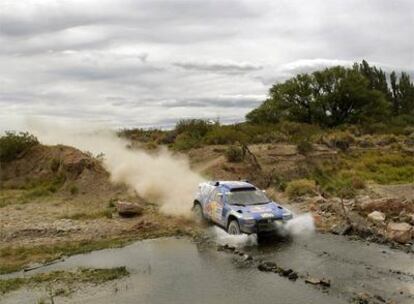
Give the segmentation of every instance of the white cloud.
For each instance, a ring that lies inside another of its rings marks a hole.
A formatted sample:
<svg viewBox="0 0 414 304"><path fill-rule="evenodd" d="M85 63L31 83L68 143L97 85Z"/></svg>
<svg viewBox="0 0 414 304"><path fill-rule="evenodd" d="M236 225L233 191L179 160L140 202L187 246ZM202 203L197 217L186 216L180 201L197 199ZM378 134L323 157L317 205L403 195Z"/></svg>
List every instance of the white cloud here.
<svg viewBox="0 0 414 304"><path fill-rule="evenodd" d="M0 64L2 70L0 78L0 129L14 128L16 124L10 121L20 120L25 116L57 117L72 120L103 121L114 126L171 126L176 119L187 117L220 118L224 121L241 120L246 112L264 99L271 84L296 74L338 64L345 65L364 59L382 66L386 69L414 71L414 5L412 1L361 0L311 0L259 0L255 1L241 0L139 0L29 0L25 1L3 0L0 4Z"/></svg>

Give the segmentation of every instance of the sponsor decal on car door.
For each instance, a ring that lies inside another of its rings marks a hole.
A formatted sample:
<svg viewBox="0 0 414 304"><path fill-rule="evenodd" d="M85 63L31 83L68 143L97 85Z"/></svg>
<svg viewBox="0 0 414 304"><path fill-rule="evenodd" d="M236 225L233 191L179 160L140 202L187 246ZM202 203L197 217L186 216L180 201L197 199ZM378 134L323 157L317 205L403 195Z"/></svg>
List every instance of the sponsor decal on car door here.
<svg viewBox="0 0 414 304"><path fill-rule="evenodd" d="M217 190L212 196L211 201L208 203L207 208L207 213L210 218L212 221L220 224L224 221L222 220L223 208L222 197L221 195Z"/></svg>

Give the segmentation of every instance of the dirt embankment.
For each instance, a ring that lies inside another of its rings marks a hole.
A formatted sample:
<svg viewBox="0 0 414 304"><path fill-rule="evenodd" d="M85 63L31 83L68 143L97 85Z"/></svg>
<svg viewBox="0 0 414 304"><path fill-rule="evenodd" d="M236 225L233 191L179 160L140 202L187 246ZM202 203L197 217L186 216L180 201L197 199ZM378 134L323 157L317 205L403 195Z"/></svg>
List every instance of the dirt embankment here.
<svg viewBox="0 0 414 304"><path fill-rule="evenodd" d="M71 147L36 145L11 162L2 164L0 179L0 248L1 256L0 271L5 272L19 269L33 262L43 262L65 255L118 245L134 239L181 234L194 235L197 229L190 220L159 214L157 206L147 202L124 186L111 183L110 176L98 158ZM229 162L224 155L228 146L208 146L188 151L192 168L210 179L246 179L268 190L268 194L277 200L291 205L293 209L302 212L312 212L319 230L343 234L353 233L377 240L389 240L402 244L411 244L413 236L413 197L402 197L401 193L412 194L412 185L379 185L371 182L352 199L341 199L316 189L312 196L289 198L279 187L283 180L302 178L313 161L333 162L338 154L337 150L321 145L314 145L313 151L305 155L299 153L295 144L262 144L248 146L243 162ZM131 218L121 218L116 211L116 204L118 200L138 203L143 209L143 215Z"/></svg>
<svg viewBox="0 0 414 304"><path fill-rule="evenodd" d="M193 225L187 220L159 214L157 206L147 203L143 199L123 185L113 184L110 180L110 174L105 170L100 159L71 147L59 145L55 146L38 145L31 148L15 160L7 163L3 163L1 168L0 185L0 272L14 271L34 262L43 262L69 254L118 245L131 240L165 235L188 234L193 233ZM123 218L117 214L116 204L119 200L132 202L140 205L144 211L139 217Z"/></svg>

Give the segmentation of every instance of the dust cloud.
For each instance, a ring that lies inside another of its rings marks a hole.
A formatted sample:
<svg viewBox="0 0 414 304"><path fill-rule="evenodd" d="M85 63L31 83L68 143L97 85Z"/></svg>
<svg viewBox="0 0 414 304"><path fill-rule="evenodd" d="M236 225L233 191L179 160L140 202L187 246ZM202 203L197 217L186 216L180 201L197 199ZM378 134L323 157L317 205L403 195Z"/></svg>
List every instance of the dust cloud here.
<svg viewBox="0 0 414 304"><path fill-rule="evenodd" d="M105 167L111 174L111 180L115 183L123 183L135 191L146 200L159 204L161 212L166 214L190 216L194 195L198 185L203 179L200 175L191 170L188 159L183 156L174 155L166 149L161 149L153 154L139 149L129 149L127 140L119 138L115 133L107 128L85 125L81 126L53 123L44 123L31 119L26 122L26 128L44 144L52 145L61 144L73 146L83 151L88 151L96 155L103 153L104 157L103 163Z"/></svg>

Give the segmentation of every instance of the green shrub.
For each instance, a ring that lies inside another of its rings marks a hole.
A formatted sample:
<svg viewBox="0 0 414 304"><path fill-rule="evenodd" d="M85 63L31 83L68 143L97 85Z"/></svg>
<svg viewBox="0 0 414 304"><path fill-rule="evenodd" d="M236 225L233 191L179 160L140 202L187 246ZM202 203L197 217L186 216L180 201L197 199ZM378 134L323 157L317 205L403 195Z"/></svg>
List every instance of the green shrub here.
<svg viewBox="0 0 414 304"><path fill-rule="evenodd" d="M328 146L332 148L336 148L341 150L344 151L348 150L351 144L355 143L355 139L354 137L350 132L344 131L338 131L340 132L336 132L326 135L328 136L323 137L322 141Z"/></svg>
<svg viewBox="0 0 414 304"><path fill-rule="evenodd" d="M208 131L210 131L213 127L213 123L207 120L199 119L185 119L178 121L175 127L175 130L176 134L180 134L185 133L191 136L192 137L196 137L200 138L206 135Z"/></svg>
<svg viewBox="0 0 414 304"><path fill-rule="evenodd" d="M385 146L393 144L398 142L398 137L392 134L385 134L387 135L380 136L377 141L376 144L381 146Z"/></svg>
<svg viewBox="0 0 414 304"><path fill-rule="evenodd" d="M244 155L243 151L240 147L236 146L229 146L225 152L226 159L230 162L240 162L244 159Z"/></svg>
<svg viewBox="0 0 414 304"><path fill-rule="evenodd" d="M57 172L58 171L61 164L61 161L58 159L54 158L54 160L53 158L50 164L50 168L53 172Z"/></svg>
<svg viewBox="0 0 414 304"><path fill-rule="evenodd" d="M240 143L244 143L248 141L248 136L244 133L232 127L227 126L223 126L221 127L215 128L206 134L205 141L205 143L210 144L234 144L238 142Z"/></svg>
<svg viewBox="0 0 414 304"><path fill-rule="evenodd" d="M294 180L288 183L286 188L286 192L289 198L293 198L302 196L306 195L310 195L312 196L316 194L317 190L316 188L316 184L314 180L304 179L297 179L299 180Z"/></svg>
<svg viewBox="0 0 414 304"><path fill-rule="evenodd" d="M306 155L313 151L313 146L310 142L306 140L301 140L297 145L297 149L300 154L305 155Z"/></svg>
<svg viewBox="0 0 414 304"><path fill-rule="evenodd" d="M186 133L181 133L183 134L179 134L176 138L173 147L178 150L190 150L188 149L199 147L201 143L200 139L193 137Z"/></svg>
<svg viewBox="0 0 414 304"><path fill-rule="evenodd" d="M357 176L353 176L351 180L351 184L354 189L364 189L366 188L366 184L364 180L361 178Z"/></svg>
<svg viewBox="0 0 414 304"><path fill-rule="evenodd" d="M6 131L4 136L0 136L0 162L7 162L15 159L23 152L34 146L40 144L37 138L27 132L23 132L15 133L17 132Z"/></svg>
<svg viewBox="0 0 414 304"><path fill-rule="evenodd" d="M365 135L361 137L360 137L357 142L357 145L363 148L371 148L375 146L375 143L373 137L370 135Z"/></svg>
<svg viewBox="0 0 414 304"><path fill-rule="evenodd" d="M71 191L69 192L73 195L75 195L79 193L79 189L76 185L72 185L69 190Z"/></svg>

